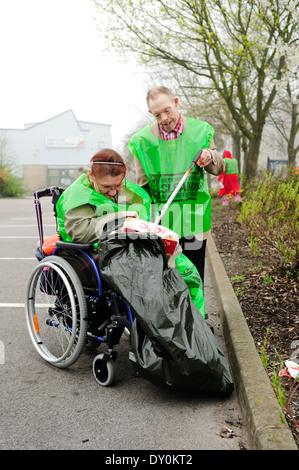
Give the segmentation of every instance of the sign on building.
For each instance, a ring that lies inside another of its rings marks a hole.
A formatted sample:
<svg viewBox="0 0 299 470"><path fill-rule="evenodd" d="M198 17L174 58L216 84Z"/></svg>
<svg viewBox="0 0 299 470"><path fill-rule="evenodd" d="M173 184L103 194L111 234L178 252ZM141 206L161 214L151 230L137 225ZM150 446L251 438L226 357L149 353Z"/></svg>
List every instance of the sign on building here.
<svg viewBox="0 0 299 470"><path fill-rule="evenodd" d="M60 137L62 136L46 136L45 139L45 147L50 148L84 148L85 146L85 142L84 137L80 136Z"/></svg>

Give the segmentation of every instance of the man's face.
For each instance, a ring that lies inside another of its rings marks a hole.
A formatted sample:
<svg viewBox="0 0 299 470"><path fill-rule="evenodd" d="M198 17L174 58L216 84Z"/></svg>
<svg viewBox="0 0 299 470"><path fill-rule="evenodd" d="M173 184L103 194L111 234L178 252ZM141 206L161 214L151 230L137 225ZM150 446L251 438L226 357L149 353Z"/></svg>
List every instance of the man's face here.
<svg viewBox="0 0 299 470"><path fill-rule="evenodd" d="M173 100L165 94L160 94L154 99L149 99L149 112L155 117L157 121L166 131L171 132L175 127L179 119L180 115L178 109L178 103L179 101L177 97Z"/></svg>

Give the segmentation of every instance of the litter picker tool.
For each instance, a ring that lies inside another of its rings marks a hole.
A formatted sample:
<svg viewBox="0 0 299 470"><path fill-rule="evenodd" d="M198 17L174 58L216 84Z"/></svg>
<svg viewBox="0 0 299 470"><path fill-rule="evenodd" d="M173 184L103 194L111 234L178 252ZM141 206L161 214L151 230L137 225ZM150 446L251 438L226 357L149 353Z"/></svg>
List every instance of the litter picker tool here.
<svg viewBox="0 0 299 470"><path fill-rule="evenodd" d="M182 178L173 192L157 218L154 223L153 232L155 232L159 223L172 202L186 180L190 174L194 166L197 162L201 156L202 150L202 148L196 155L193 160L191 165Z"/></svg>

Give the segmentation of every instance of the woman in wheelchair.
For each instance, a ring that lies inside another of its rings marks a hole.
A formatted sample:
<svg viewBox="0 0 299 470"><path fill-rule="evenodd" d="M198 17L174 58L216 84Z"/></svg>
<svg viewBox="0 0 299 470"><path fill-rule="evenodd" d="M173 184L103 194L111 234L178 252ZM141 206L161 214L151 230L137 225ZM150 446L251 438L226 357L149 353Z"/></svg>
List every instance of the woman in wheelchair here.
<svg viewBox="0 0 299 470"><path fill-rule="evenodd" d="M136 184L126 179L126 165L123 159L116 151L109 149L102 149L91 158L91 168L83 174L69 187L63 193L56 204L57 219L60 237L65 241L72 241L82 243L92 243L97 247L99 238L104 239L105 235L117 228L124 222L126 216L137 217L143 220L150 220L151 200L147 192ZM182 254L174 260L181 275L189 288L192 299L202 315L205 319L205 308L202 284L198 271L187 257Z"/></svg>
<svg viewBox="0 0 299 470"><path fill-rule="evenodd" d="M129 210L129 215L137 216L137 209L141 218L148 218L151 200L147 192L134 183L125 179L127 168L125 162L118 153L110 149L103 149L95 154L91 160L91 168L80 176L71 186L67 188L59 199L56 207L59 232L63 240L84 243L97 243L101 224L101 218L106 214L104 222L110 219L124 217Z"/></svg>
<svg viewBox="0 0 299 470"><path fill-rule="evenodd" d="M131 181L126 180L126 165L121 156L112 149L102 149L91 158L91 167L61 194L55 205L60 240L53 254L44 257L31 275L27 289L26 315L29 333L36 349L44 359L59 368L69 367L78 359L86 345L95 346L105 342L109 348L106 352L95 357L93 364L94 377L102 386L114 383L116 353L112 347L119 342L125 328L130 332L130 359L141 376L155 383L162 384L185 390L212 391L230 393L233 388L228 365L205 319L205 309L201 279L194 265L181 253L175 259L175 265L169 268L163 241L121 233L119 228L127 216L150 220L151 200L147 192ZM53 195L51 191L41 195Z"/></svg>

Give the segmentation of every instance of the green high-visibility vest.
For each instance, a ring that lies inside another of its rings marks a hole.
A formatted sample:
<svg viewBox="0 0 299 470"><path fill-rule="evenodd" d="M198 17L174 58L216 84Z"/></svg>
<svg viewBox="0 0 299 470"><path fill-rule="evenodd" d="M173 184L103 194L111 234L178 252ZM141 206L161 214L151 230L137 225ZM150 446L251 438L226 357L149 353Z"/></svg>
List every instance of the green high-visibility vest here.
<svg viewBox="0 0 299 470"><path fill-rule="evenodd" d="M134 211L138 212L140 218L144 220L149 220L150 214L151 199L147 192L133 182L126 180L124 185L127 191L131 192L133 195L137 195L140 202L133 204L127 204L119 197L120 203L116 203L104 195L100 194L92 188L86 174L83 174L65 190L60 197L56 205L58 229L61 236L64 241L73 241L64 228L65 214L70 210L86 204L90 204L97 207L97 216L99 217L103 215L121 211Z"/></svg>
<svg viewBox="0 0 299 470"><path fill-rule="evenodd" d="M190 118L186 118L187 122L185 130L181 136L175 140L165 141L153 135L149 124L132 136L128 145L130 152L139 159L145 172L156 212L160 212L197 154L201 148L208 148L213 137L214 129L208 123ZM211 201L205 170L195 165L191 173L178 193L170 207L162 219L161 224L169 228L180 235L180 237L208 232L211 227Z"/></svg>
<svg viewBox="0 0 299 470"><path fill-rule="evenodd" d="M238 163L237 159L233 158L233 159L228 158L224 158L224 162L226 166L226 169L225 174L238 174Z"/></svg>

